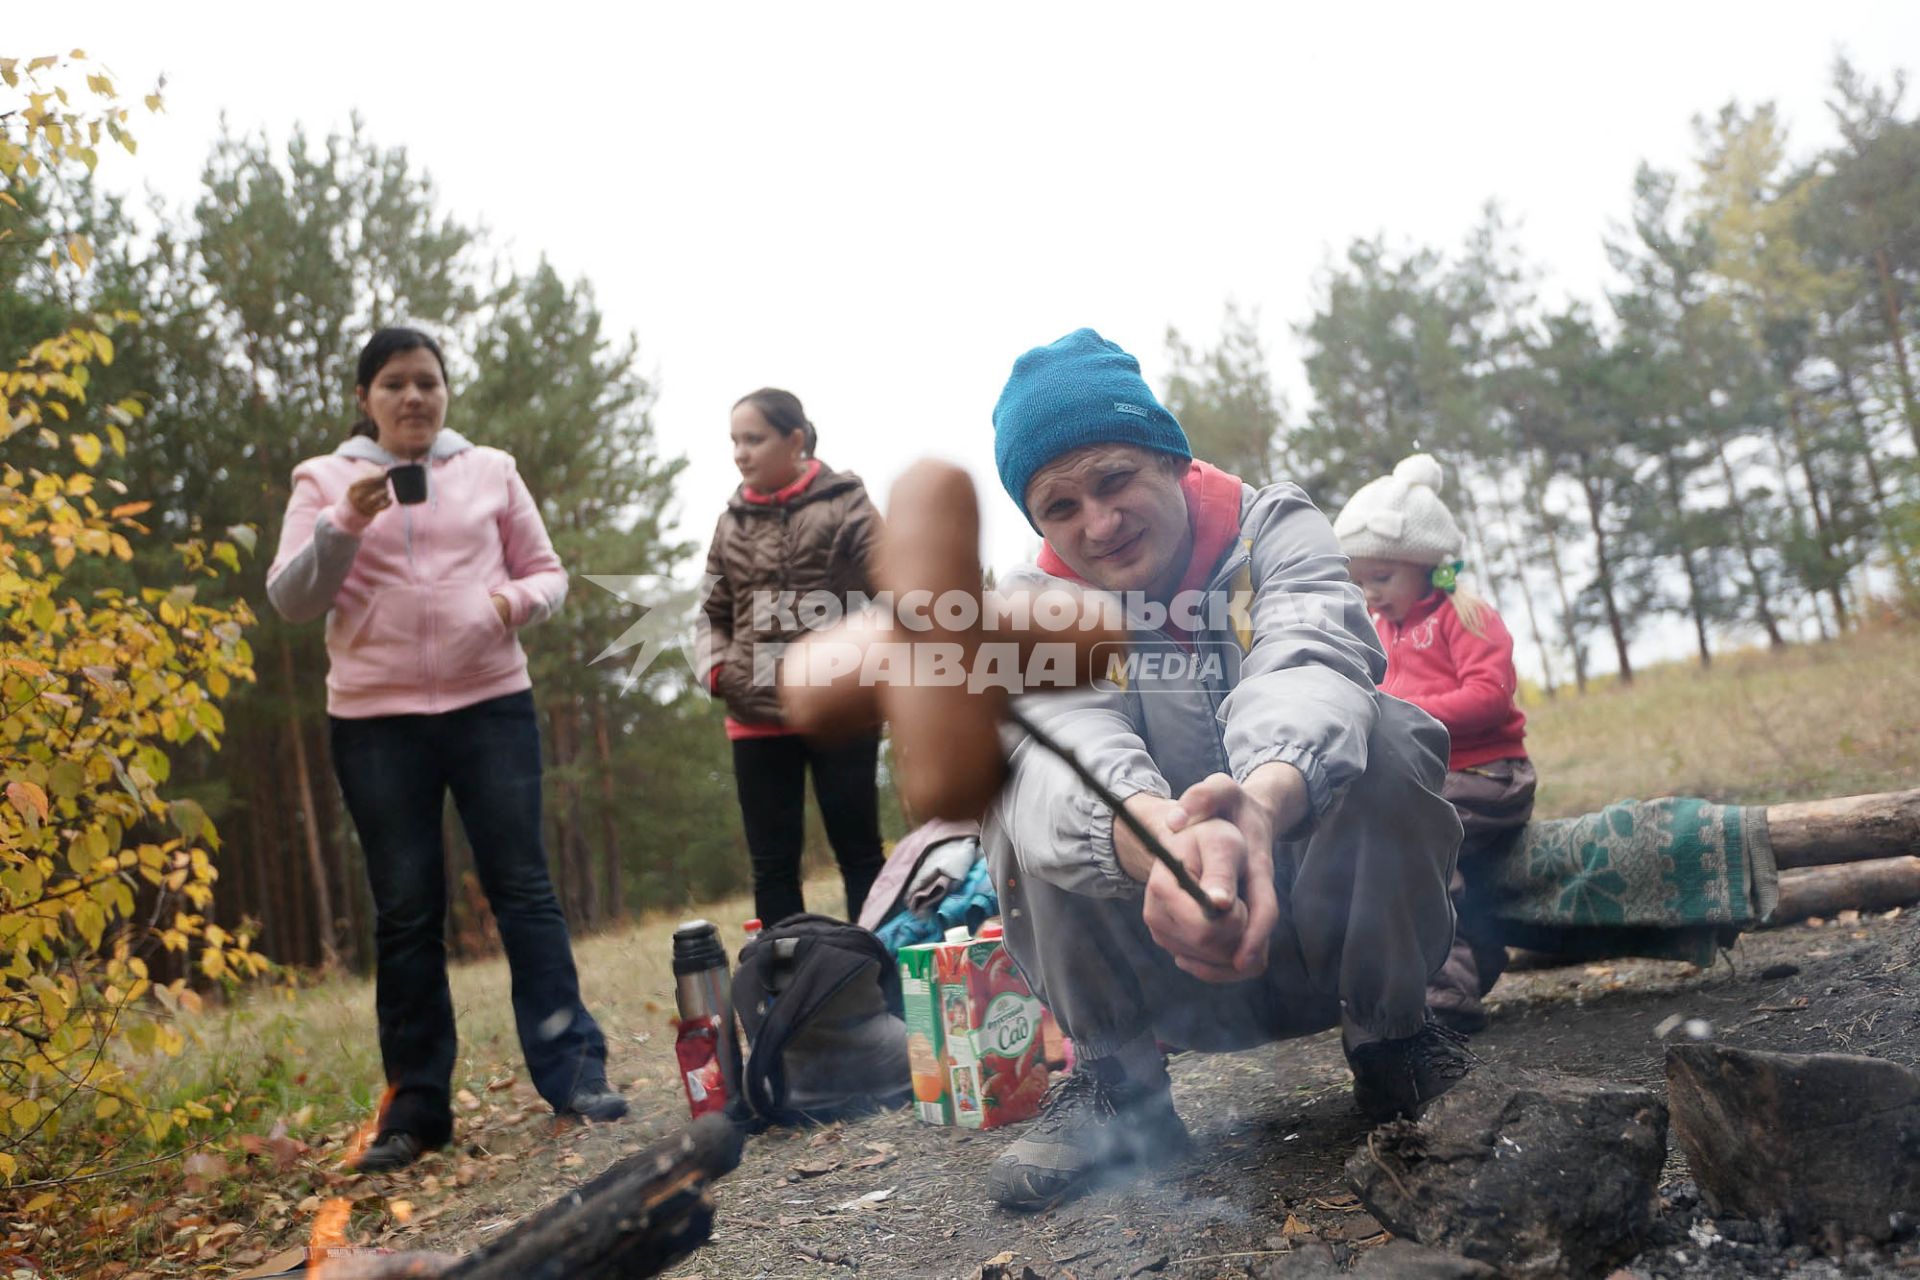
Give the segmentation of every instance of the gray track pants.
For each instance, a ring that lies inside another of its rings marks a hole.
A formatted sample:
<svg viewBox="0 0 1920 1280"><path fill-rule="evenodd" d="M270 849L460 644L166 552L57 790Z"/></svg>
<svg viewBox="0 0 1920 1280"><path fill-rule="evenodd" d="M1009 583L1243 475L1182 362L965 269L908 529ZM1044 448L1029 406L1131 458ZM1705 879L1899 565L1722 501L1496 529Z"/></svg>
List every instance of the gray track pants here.
<svg viewBox="0 0 1920 1280"><path fill-rule="evenodd" d="M1356 1039L1409 1037L1423 1024L1427 981L1446 959L1455 926L1448 888L1462 829L1454 809L1440 794L1446 774L1448 738L1435 722L1395 699L1381 698L1382 712L1369 740L1367 769L1323 817L1309 839L1274 846L1280 915L1265 974L1233 985L1206 983L1180 970L1145 930L1141 897L1100 897L1069 892L1026 873L1003 823L989 823L984 842L1001 903L1007 944L1023 972L1083 1057L1102 1058L1149 1032L1171 1045L1206 1051L1237 1049L1347 1024Z"/></svg>

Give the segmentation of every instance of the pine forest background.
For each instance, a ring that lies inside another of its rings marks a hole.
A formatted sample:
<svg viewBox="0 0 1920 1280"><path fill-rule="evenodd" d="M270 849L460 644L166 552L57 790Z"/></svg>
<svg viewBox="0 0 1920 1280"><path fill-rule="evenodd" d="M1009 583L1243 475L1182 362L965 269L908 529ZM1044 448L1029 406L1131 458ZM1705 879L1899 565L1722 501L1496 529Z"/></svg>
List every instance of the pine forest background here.
<svg viewBox="0 0 1920 1280"><path fill-rule="evenodd" d="M1353 242L1315 280L1311 314L1295 327L1311 403L1296 411L1278 391L1254 315L1228 304L1219 335L1198 344L1169 329L1165 397L1203 456L1253 481L1295 479L1327 510L1416 447L1440 455L1468 530L1471 574L1527 646L1533 696L1633 677L1636 639L1662 618L1684 621L1702 665L1726 647L1840 635L1920 605L1920 412L1914 368L1920 265L1920 124L1897 82L1868 84L1843 61L1832 78L1839 144L1803 155L1772 108L1731 106L1699 123L1696 164L1684 172L1639 171L1631 221L1608 236L1614 276L1603 304L1558 300L1496 204L1462 246L1403 246L1388 235ZM583 581L581 572L689 577L703 548L674 534L679 458L663 451L649 418L653 397L634 339L605 329L590 286L541 266L515 275L479 234L443 211L418 159L356 128L338 137L227 135L214 144L192 207L137 206L102 193L78 164L9 185L19 207L0 208L0 349L18 351L94 312L139 311L91 393L100 402L138 393L148 406L124 456L103 459L97 474L151 500L160 543L246 524L258 529L255 551L219 589L255 605L254 683L228 699L224 749L180 748L170 791L198 802L224 835L216 918L258 923L257 946L277 961L365 966L371 959L371 904L327 756L321 629L286 625L260 606L294 463L335 447L352 420L353 362L366 335L383 323L414 323L444 336L456 393L449 425L515 454L575 581L564 614L527 635L547 757L549 851L568 916L587 931L645 910L722 897L746 885L747 868L720 714L674 657L627 689L625 663L590 661L634 619L634 606ZM494 942L457 822L448 822L455 949L474 955ZM102 585L136 586L164 570L142 555L84 567ZM49 252L79 234L93 247L91 272L50 270ZM890 793L882 801L889 836L905 826Z"/></svg>

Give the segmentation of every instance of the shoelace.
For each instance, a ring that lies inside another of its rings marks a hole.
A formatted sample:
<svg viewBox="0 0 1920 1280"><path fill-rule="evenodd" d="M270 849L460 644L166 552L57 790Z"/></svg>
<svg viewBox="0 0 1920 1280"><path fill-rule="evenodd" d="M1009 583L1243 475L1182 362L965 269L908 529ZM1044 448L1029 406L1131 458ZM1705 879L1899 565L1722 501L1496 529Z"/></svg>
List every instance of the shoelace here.
<svg viewBox="0 0 1920 1280"><path fill-rule="evenodd" d="M1419 1069L1435 1069L1446 1078L1457 1079L1466 1075L1471 1065L1480 1061L1468 1047L1468 1037L1436 1022L1428 1022L1412 1045L1410 1054Z"/></svg>
<svg viewBox="0 0 1920 1280"><path fill-rule="evenodd" d="M1051 1086L1042 1101L1040 1118L1035 1131L1050 1131L1066 1123L1069 1115L1084 1106L1091 1109L1096 1118L1111 1118L1119 1113L1115 1089L1089 1072L1076 1071L1062 1077Z"/></svg>

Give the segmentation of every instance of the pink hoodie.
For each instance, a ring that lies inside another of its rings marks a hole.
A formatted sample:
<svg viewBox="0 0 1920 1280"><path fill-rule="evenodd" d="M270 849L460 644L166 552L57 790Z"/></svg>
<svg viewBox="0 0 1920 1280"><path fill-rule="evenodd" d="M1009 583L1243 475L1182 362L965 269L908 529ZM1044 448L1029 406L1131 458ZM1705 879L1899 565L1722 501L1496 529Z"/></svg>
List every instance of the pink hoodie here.
<svg viewBox="0 0 1920 1280"><path fill-rule="evenodd" d="M428 501L413 506L391 505L368 520L345 500L349 484L399 462L366 437L352 437L330 455L306 460L293 471L293 490L266 588L280 614L297 623L327 615L328 713L343 719L445 712L532 687L516 630L555 613L565 596L568 578L552 547L539 512L510 454L474 444L443 427L429 453ZM496 593L509 601L511 626L502 625L490 597Z"/></svg>

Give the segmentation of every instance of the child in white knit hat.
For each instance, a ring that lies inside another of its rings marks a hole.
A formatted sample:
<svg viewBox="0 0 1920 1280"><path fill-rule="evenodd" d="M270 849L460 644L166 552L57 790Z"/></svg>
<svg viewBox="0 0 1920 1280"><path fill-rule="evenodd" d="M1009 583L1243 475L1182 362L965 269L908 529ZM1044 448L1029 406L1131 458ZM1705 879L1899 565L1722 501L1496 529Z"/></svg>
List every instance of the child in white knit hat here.
<svg viewBox="0 0 1920 1280"><path fill-rule="evenodd" d="M1484 997L1505 968L1506 950L1487 928L1479 882L1492 859L1508 850L1531 815L1536 778L1524 748L1524 716L1515 703L1516 679L1510 634L1493 608L1458 585L1462 532L1438 493L1443 469L1431 455L1415 454L1357 491L1333 524L1354 581L1362 588L1389 661L1382 691L1411 702L1439 720L1452 737L1445 797L1457 808L1465 833L1451 886L1458 916L1455 943L1446 963L1429 983L1429 1007L1437 1018L1457 1031L1475 1032L1485 1026Z"/></svg>

